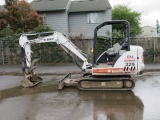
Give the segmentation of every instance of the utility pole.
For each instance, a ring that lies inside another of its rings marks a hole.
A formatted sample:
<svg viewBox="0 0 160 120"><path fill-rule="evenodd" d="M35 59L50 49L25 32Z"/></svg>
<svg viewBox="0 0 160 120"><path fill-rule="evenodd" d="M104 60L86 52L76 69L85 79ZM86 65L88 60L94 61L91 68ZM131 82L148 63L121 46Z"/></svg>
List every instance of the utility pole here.
<svg viewBox="0 0 160 120"><path fill-rule="evenodd" d="M158 40L157 36L158 37L160 33L160 29L159 22L160 21L156 20L157 24L156 25L157 29L156 27L157 30L156 39L156 42ZM154 40L154 63L156 60L155 55L156 47L155 38Z"/></svg>
<svg viewBox="0 0 160 120"><path fill-rule="evenodd" d="M157 22L156 27L157 25L157 35L159 35L160 33L160 27L158 19L156 22Z"/></svg>

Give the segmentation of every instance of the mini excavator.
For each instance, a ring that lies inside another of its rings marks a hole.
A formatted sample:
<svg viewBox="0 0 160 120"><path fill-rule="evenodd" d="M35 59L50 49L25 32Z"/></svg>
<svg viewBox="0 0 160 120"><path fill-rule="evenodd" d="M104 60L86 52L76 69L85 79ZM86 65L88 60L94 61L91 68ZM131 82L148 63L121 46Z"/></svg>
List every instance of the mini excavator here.
<svg viewBox="0 0 160 120"><path fill-rule="evenodd" d="M61 79L58 84L58 89L63 89L64 86L70 86L75 85L81 90L131 90L135 87L135 83L133 79L132 80L132 75L139 74L143 72L145 66L144 64L143 53L144 51L142 47L134 45L130 45L130 25L128 21L124 20L115 20L109 21L104 22L96 27L94 31L93 50L93 54L92 63L89 63L83 52L78 48L67 38L61 33L55 31L53 32L47 32L31 34L24 34L20 36L19 43L21 47L22 57L22 70L24 74L24 77L20 84L24 87L32 87L42 82L42 78L34 72L34 70L39 59L31 60L31 54L33 53L31 50L31 44L42 43L54 42L61 46L72 59L81 69L84 73L82 77L75 79L72 78L70 73ZM116 43L110 48L105 51L97 58L97 36L98 30L107 25L120 25L124 26L125 31L125 35L122 44ZM73 54L83 61L82 65L77 62L71 54ZM29 36L35 36L35 39L29 39Z"/></svg>

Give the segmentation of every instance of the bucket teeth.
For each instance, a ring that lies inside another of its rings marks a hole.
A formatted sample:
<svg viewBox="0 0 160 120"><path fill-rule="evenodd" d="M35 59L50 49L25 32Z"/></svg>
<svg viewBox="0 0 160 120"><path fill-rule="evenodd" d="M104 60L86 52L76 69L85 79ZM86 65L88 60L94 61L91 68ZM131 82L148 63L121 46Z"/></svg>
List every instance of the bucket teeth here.
<svg viewBox="0 0 160 120"><path fill-rule="evenodd" d="M33 84L29 79L28 80L26 76L22 79L21 84L23 87L32 87L33 85Z"/></svg>
<svg viewBox="0 0 160 120"><path fill-rule="evenodd" d="M21 84L23 87L33 87L37 85L42 82L42 78L36 74L33 75L29 76L31 75L27 75L22 79Z"/></svg>
<svg viewBox="0 0 160 120"><path fill-rule="evenodd" d="M37 82L44 80L39 76L40 75L35 74L34 75L33 74L30 80L30 81L34 83Z"/></svg>

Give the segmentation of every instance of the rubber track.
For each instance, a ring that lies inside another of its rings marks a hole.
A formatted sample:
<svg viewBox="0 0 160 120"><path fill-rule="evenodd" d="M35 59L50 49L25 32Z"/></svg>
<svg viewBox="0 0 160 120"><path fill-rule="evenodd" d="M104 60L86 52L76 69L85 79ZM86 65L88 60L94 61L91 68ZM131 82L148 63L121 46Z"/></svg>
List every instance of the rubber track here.
<svg viewBox="0 0 160 120"><path fill-rule="evenodd" d="M108 76L106 77L84 77L78 82L77 87L81 90L94 90L92 91L96 90L97 91L102 90L106 91L105 90L107 91L110 90L108 91L112 90L127 91L131 90L135 87L135 83L131 77L129 76L117 76L115 77L111 76L113 77ZM122 88L107 88L109 89L105 88L89 88L85 89L87 88L83 88L80 86L80 82L85 81L95 81L99 82L110 81L126 81L124 80L128 80L132 82L133 83L132 87L128 88L126 88L125 89L124 84Z"/></svg>

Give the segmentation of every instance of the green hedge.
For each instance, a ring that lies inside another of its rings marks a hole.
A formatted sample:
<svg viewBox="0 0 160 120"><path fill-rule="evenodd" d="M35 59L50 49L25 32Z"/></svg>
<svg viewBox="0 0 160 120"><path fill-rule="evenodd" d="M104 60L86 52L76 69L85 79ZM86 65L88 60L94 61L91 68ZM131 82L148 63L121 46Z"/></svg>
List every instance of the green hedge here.
<svg viewBox="0 0 160 120"><path fill-rule="evenodd" d="M34 46L32 46L32 50L34 53L32 57L35 58L41 58L40 61L42 63L68 63L72 62L70 58L66 53L60 46L55 43L44 43L42 44L34 44Z"/></svg>

